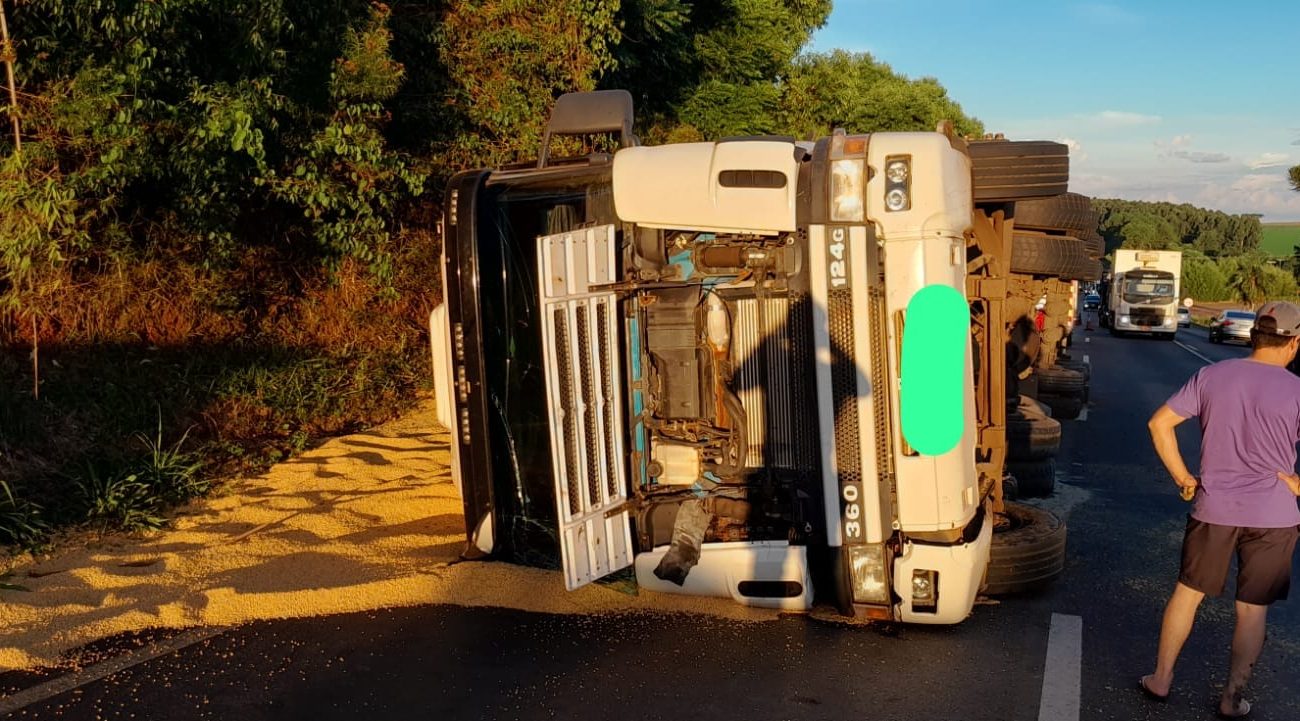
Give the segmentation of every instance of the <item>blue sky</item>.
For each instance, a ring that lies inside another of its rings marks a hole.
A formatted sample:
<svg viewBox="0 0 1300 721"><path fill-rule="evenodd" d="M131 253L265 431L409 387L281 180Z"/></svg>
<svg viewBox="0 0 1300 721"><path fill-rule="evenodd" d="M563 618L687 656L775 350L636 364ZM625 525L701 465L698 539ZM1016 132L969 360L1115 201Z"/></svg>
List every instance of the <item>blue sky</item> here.
<svg viewBox="0 0 1300 721"><path fill-rule="evenodd" d="M1265 221L1300 221L1300 193L1290 190L1286 171L1300 160L1300 1L1086 3L1041 1L983 3L958 0L836 0L828 24L814 36L810 49L866 52L908 78L935 76L967 113L982 120L988 132L1002 132L1012 139L1054 139L1071 145L1071 190L1096 197L1183 202L1231 213L1263 213Z"/></svg>

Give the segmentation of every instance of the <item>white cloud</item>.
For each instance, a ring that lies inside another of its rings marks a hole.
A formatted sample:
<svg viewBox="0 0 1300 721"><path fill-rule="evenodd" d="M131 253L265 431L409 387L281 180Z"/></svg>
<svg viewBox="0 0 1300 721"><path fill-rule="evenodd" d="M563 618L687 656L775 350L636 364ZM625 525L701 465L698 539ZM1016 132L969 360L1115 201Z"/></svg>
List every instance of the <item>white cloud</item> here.
<svg viewBox="0 0 1300 721"><path fill-rule="evenodd" d="M1182 147L1190 144L1193 136L1189 134L1182 134L1174 137L1169 143L1174 147Z"/></svg>
<svg viewBox="0 0 1300 721"><path fill-rule="evenodd" d="M1248 162L1248 166L1254 170L1279 167L1287 165L1289 160L1289 154L1266 152L1254 160Z"/></svg>
<svg viewBox="0 0 1300 721"><path fill-rule="evenodd" d="M1072 162L1077 161L1083 161L1087 159L1088 155L1083 150L1082 144L1078 140L1067 137L1059 137L1056 141L1067 146L1069 150L1069 156Z"/></svg>
<svg viewBox="0 0 1300 721"><path fill-rule="evenodd" d="M1235 214L1248 213L1263 213L1266 221L1291 221L1300 220L1300 193L1291 190L1284 173L1254 173L1241 176L1228 183L1218 182L1204 182L1189 195L1189 200L1195 204Z"/></svg>
<svg viewBox="0 0 1300 721"><path fill-rule="evenodd" d="M1232 159L1227 154L1216 152L1188 151L1184 150L1170 151L1169 156L1183 159L1195 163L1226 163Z"/></svg>
<svg viewBox="0 0 1300 721"><path fill-rule="evenodd" d="M1125 111L1106 110L1099 113L1094 117L1104 125L1114 127L1127 127L1158 124L1163 118L1157 116Z"/></svg>

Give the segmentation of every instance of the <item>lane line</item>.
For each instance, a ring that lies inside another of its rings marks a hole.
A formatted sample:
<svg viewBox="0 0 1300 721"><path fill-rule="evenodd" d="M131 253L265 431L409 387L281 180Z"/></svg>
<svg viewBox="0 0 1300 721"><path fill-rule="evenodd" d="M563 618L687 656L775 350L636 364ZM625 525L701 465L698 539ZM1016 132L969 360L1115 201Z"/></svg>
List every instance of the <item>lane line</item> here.
<svg viewBox="0 0 1300 721"><path fill-rule="evenodd" d="M1176 345L1207 364L1213 364L1214 362L1190 346L1178 340L1174 340L1175 345Z"/></svg>
<svg viewBox="0 0 1300 721"><path fill-rule="evenodd" d="M191 645L224 633L227 629L223 627L202 627L186 631L161 643L153 644L109 659L103 662L59 677L43 684L26 689L0 699L0 716L5 715L99 680L131 667L180 650Z"/></svg>
<svg viewBox="0 0 1300 721"><path fill-rule="evenodd" d="M1079 720L1082 637L1082 618L1078 616L1052 613L1038 719L1042 721L1075 721Z"/></svg>

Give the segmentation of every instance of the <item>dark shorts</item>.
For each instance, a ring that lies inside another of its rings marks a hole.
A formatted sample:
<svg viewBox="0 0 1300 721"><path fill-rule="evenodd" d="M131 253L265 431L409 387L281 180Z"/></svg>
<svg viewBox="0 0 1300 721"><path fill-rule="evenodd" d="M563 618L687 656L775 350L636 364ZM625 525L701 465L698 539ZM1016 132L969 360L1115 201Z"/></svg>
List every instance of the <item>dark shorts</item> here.
<svg viewBox="0 0 1300 721"><path fill-rule="evenodd" d="M1300 531L1297 527L1271 528L1254 528L1218 525L1202 522L1189 516L1184 537L1179 581L1185 585L1214 597L1223 593L1232 555L1237 555L1236 600L1255 605L1267 605L1287 598L1290 585L1292 557Z"/></svg>

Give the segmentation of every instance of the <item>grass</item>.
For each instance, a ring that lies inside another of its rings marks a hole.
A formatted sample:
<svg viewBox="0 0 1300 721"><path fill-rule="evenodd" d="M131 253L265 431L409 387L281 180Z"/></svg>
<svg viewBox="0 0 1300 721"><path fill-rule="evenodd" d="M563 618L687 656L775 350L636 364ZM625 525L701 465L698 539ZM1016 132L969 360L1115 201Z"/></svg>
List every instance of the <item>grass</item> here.
<svg viewBox="0 0 1300 721"><path fill-rule="evenodd" d="M1291 257L1295 246L1300 246L1300 223L1270 223L1262 225L1262 233L1260 243L1260 248L1271 255L1283 257Z"/></svg>

